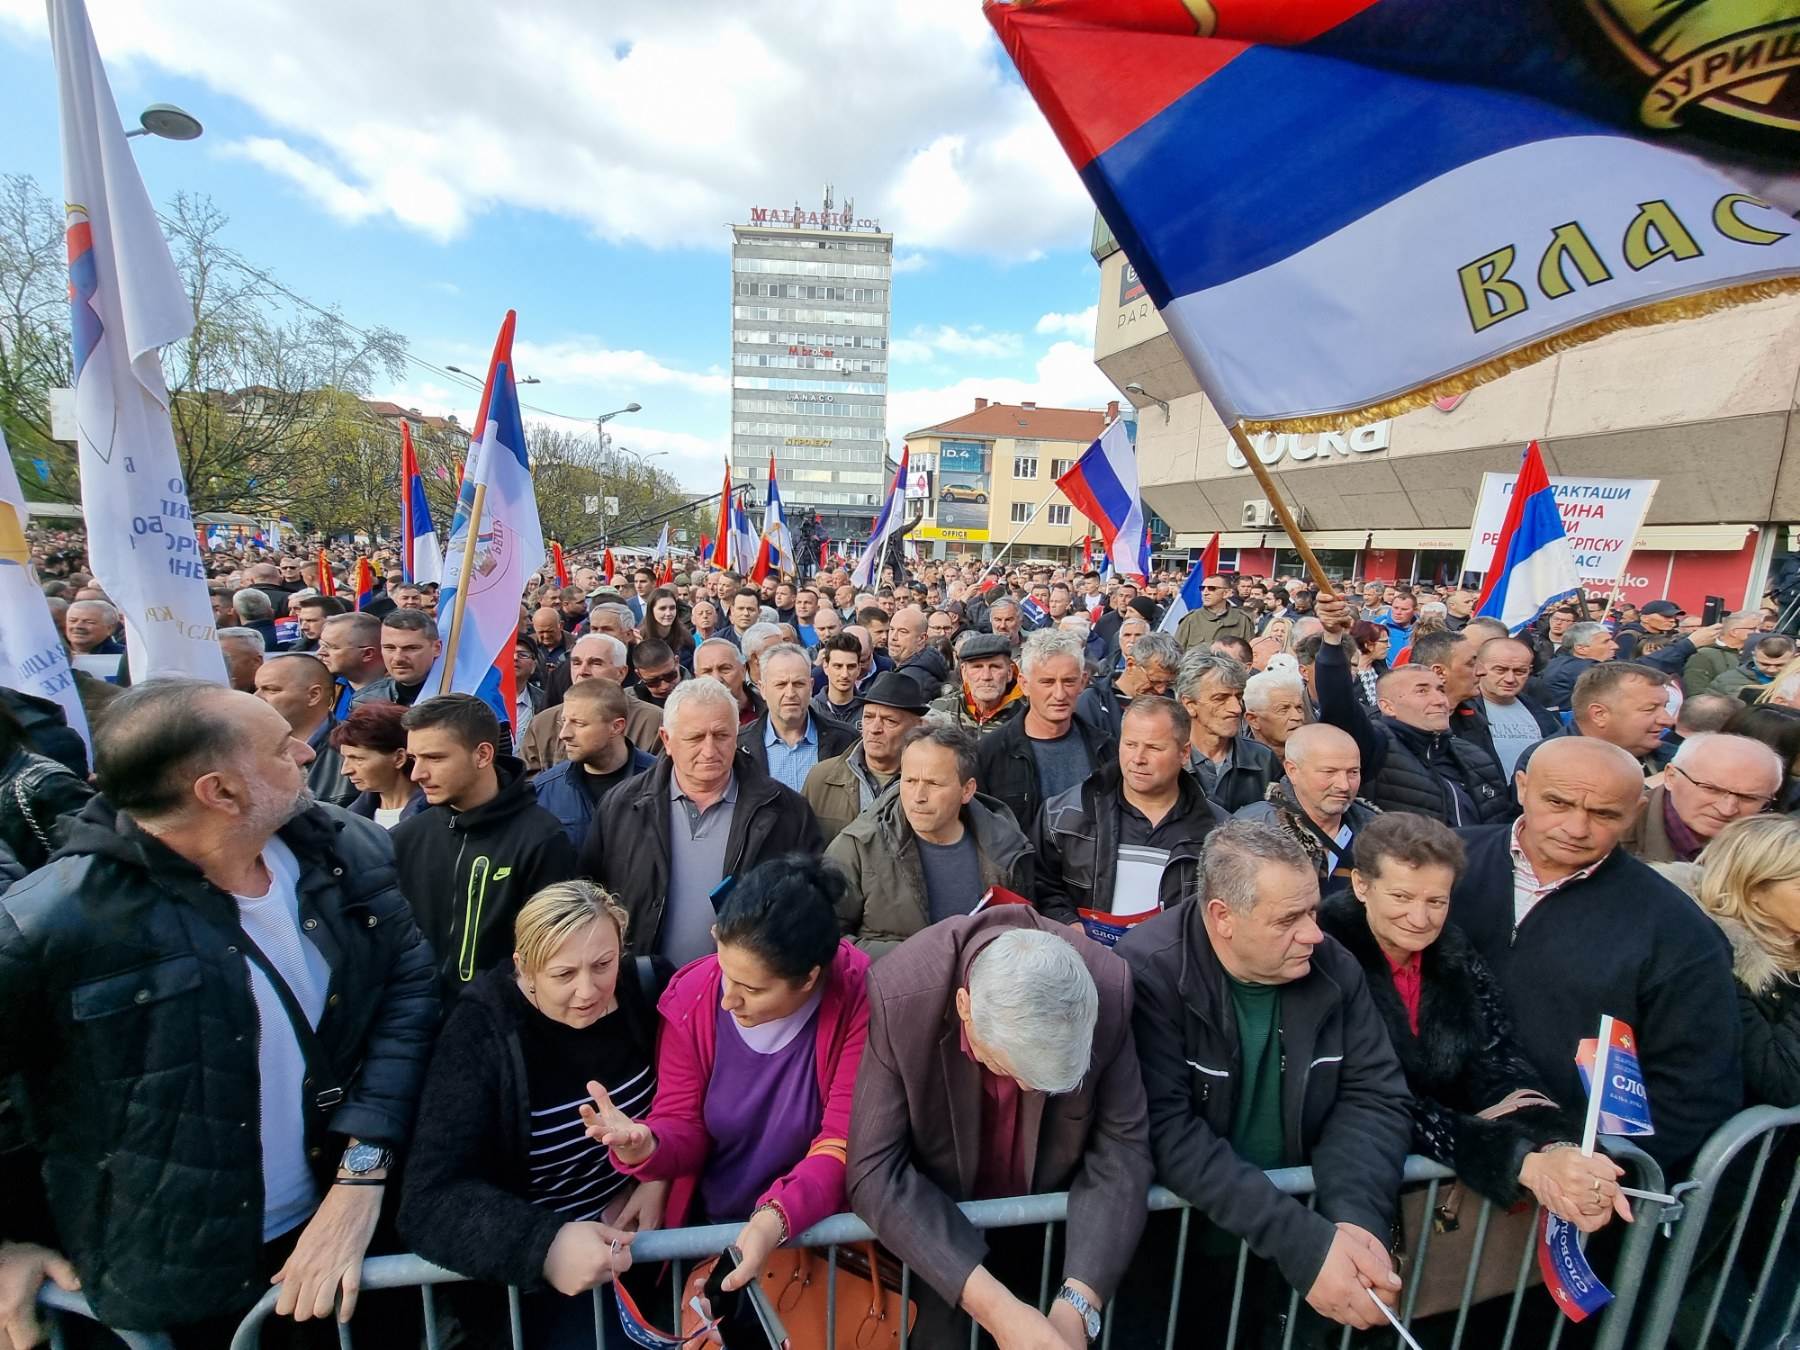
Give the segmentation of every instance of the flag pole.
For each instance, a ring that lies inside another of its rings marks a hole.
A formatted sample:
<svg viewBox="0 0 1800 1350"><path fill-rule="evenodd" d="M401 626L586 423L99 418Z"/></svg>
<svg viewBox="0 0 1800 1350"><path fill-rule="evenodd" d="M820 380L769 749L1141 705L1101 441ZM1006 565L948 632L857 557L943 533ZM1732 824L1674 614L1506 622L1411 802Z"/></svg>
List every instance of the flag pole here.
<svg viewBox="0 0 1800 1350"><path fill-rule="evenodd" d="M1334 596L1335 591L1264 464L1251 444L1241 422L1228 424L1228 430L1239 451L1250 467L1266 497L1273 507L1284 530L1322 596Z"/></svg>
<svg viewBox="0 0 1800 1350"><path fill-rule="evenodd" d="M485 502L486 482L477 482L465 536L464 554L460 562L457 591L453 605L451 620L443 657L443 673L440 683L439 695L450 693L454 677L456 657L464 622L464 617L476 549L479 538L479 524Z"/></svg>
<svg viewBox="0 0 1800 1350"><path fill-rule="evenodd" d="M1017 540L1035 521L1059 490L1053 485L1050 492L1035 508L1028 519L1018 527L1000 551L970 585L975 588L996 567Z"/></svg>

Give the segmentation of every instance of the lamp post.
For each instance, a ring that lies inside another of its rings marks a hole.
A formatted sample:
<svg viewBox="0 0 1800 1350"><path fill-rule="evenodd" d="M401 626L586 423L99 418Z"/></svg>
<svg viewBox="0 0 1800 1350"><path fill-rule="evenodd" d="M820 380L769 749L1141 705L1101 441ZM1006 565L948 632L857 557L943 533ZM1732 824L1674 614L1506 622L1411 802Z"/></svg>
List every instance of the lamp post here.
<svg viewBox="0 0 1800 1350"><path fill-rule="evenodd" d="M199 119L175 105L158 103L146 107L140 115L140 127L125 133L127 139L148 135L178 141L190 141L203 135L203 127Z"/></svg>
<svg viewBox="0 0 1800 1350"><path fill-rule="evenodd" d="M444 370L473 379L479 379L474 374L454 365L445 365ZM519 377L515 375L515 385L535 385L542 382L536 377Z"/></svg>

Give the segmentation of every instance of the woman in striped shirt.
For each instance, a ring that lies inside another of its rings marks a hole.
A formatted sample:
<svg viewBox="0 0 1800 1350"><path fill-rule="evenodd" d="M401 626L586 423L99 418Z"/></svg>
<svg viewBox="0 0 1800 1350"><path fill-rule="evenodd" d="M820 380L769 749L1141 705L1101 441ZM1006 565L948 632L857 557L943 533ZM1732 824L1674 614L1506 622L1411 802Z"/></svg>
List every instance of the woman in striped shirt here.
<svg viewBox="0 0 1800 1350"><path fill-rule="evenodd" d="M527 1347L593 1345L593 1308L587 1292L629 1269L632 1233L660 1225L667 1184L635 1181L615 1167L606 1148L588 1137L579 1109L592 1104L589 1082L602 1084L615 1107L633 1119L648 1116L655 1090L655 1000L668 969L650 972L651 989L623 953L627 916L610 894L591 883L576 881L549 886L528 900L516 918L514 964L485 972L457 1000L436 1046L407 1163L399 1216L402 1236L420 1255L474 1279L522 1286ZM505 1341L505 1305L492 1292L464 1300L458 1311L476 1344Z"/></svg>

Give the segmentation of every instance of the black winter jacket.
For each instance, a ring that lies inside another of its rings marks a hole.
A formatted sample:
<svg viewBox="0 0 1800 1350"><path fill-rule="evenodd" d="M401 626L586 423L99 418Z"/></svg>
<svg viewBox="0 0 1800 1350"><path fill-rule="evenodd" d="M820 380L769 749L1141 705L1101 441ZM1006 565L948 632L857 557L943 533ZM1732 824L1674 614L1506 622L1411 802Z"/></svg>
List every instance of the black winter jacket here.
<svg viewBox="0 0 1800 1350"><path fill-rule="evenodd" d="M1048 800L1029 831L1038 860L1036 907L1046 916L1068 922L1076 922L1080 907L1111 913L1117 872L1123 773L1115 759L1086 781ZM1209 800L1195 775L1183 772L1178 777L1179 799L1171 811L1173 834L1164 838L1172 853L1161 880L1157 901L1167 910L1192 895L1200 856L1207 834L1229 817Z"/></svg>
<svg viewBox="0 0 1800 1350"><path fill-rule="evenodd" d="M503 755L496 760L500 792L486 804L461 813L439 804L400 821L391 832L401 885L437 958L446 996L451 997L486 968L508 960L513 949L513 921L526 900L544 887L577 876L575 849L556 817L539 806L519 760Z"/></svg>
<svg viewBox="0 0 1800 1350"><path fill-rule="evenodd" d="M1743 1096L1739 1022L1729 944L1705 913L1648 866L1616 848L1590 876L1566 884L1535 904L1516 927L1510 826L1459 831L1467 849L1467 867L1452 894L1450 917L1485 958L1506 998L1518 1043L1559 1103L1587 1100L1573 1059L1578 1042L1596 1035L1603 1013L1627 1022L1636 1035L1656 1132L1640 1141L1668 1175L1685 1175L1685 1167L1709 1135L1741 1106Z"/></svg>
<svg viewBox="0 0 1800 1350"><path fill-rule="evenodd" d="M1221 770L1208 793L1209 799L1228 815L1263 799L1269 785L1284 776L1280 760L1271 748L1241 733L1234 740L1231 765ZM1195 763L1190 755L1190 768Z"/></svg>
<svg viewBox="0 0 1800 1350"><path fill-rule="evenodd" d="M1362 798L1353 799L1342 820L1351 830L1351 841L1341 846L1325 835L1299 804L1290 781L1285 776L1277 783L1270 785L1263 800L1234 812L1234 818L1266 824L1289 835L1307 855L1319 877L1322 894L1327 896L1348 889L1353 868L1356 836L1381 814L1380 810ZM1335 855L1336 866L1326 869Z"/></svg>
<svg viewBox="0 0 1800 1350"><path fill-rule="evenodd" d="M0 764L0 842L26 873L43 865L63 843L72 819L95 793L87 783L58 760L20 748Z"/></svg>
<svg viewBox="0 0 1800 1350"><path fill-rule="evenodd" d="M263 1246L256 1013L235 902L190 864L96 797L76 820L67 845L50 864L0 898L0 1077L17 1072L23 1108L61 1239L101 1320L113 1327L150 1330L245 1311L268 1287L258 1271ZM302 1112L308 1155L327 1184L348 1136L403 1149L409 1136L438 1011L432 956L398 888L386 831L334 808L315 805L279 831L300 862L298 900L302 926L331 969L329 991L317 1034L331 1060L342 1101L293 1104ZM10 1205L0 1202L1 1231Z"/></svg>
<svg viewBox="0 0 1800 1350"><path fill-rule="evenodd" d="M1545 706L1561 711L1569 711L1574 687L1582 673L1600 662L1593 659L1578 656L1572 651L1559 651L1550 661L1536 683L1534 694L1541 697ZM1656 669L1679 679L1683 672L1687 659L1696 652L1691 640L1683 637L1652 653L1627 656L1626 645L1622 642L1616 660L1627 660Z"/></svg>
<svg viewBox="0 0 1800 1350"><path fill-rule="evenodd" d="M543 1284L543 1261L565 1219L529 1199L531 1110L520 1028L524 1016L541 1016L519 997L511 968L485 970L458 1000L439 1036L424 1084L419 1122L404 1177L398 1219L402 1240L420 1255L470 1278L531 1288ZM658 989L642 990L637 961L622 961L616 991L624 1027L645 1067L653 1065L657 1020L654 1002ZM666 962L657 982L667 980Z"/></svg>
<svg viewBox="0 0 1800 1350"><path fill-rule="evenodd" d="M1385 716L1371 720L1355 692L1343 644L1322 644L1315 668L1322 720L1351 734L1361 751L1364 796L1384 811L1401 810L1430 816L1456 827L1505 821L1514 814L1510 791L1493 756L1471 741L1443 732L1424 732ZM1459 786L1469 805L1465 805L1452 785Z"/></svg>
<svg viewBox="0 0 1800 1350"><path fill-rule="evenodd" d="M1283 987L1281 1007L1282 1114L1287 1164L1313 1166L1317 1182L1316 1208L1276 1191L1263 1172L1234 1153L1229 1139L1241 1068L1237 1026L1225 975L1206 931L1202 905L1188 903L1142 923L1121 938L1116 949L1132 968L1135 995L1133 1025L1147 1095L1150 1136L1157 1180L1198 1207L1205 1217L1277 1265L1288 1284L1304 1294L1317 1277L1340 1221L1355 1224L1384 1241L1389 1235L1412 1129L1405 1078L1356 961L1329 937L1315 949L1309 973Z"/></svg>
<svg viewBox="0 0 1800 1350"><path fill-rule="evenodd" d="M1503 994L1487 965L1455 924L1446 924L1437 941L1421 953L1419 1031L1415 1036L1393 981L1388 961L1370 930L1364 906L1352 895L1342 892L1323 904L1319 921L1361 964L1374 1002L1395 1047L1413 1096L1414 1148L1453 1171L1480 1195L1507 1209L1523 1198L1517 1175L1527 1155L1549 1141L1580 1141L1584 1120L1574 1112L1546 1107L1521 1109L1491 1120L1478 1114L1518 1090L1549 1094L1542 1079L1514 1040Z"/></svg>
<svg viewBox="0 0 1800 1350"><path fill-rule="evenodd" d="M670 871L670 819L673 761L665 755L649 770L614 788L602 801L580 855L579 872L614 893L632 917L626 945L632 954L655 954L665 908ZM764 860L793 852L818 855L824 845L814 813L804 798L762 771L756 759L740 750L735 761L738 795L726 844L724 876L738 875Z"/></svg>
<svg viewBox="0 0 1800 1350"><path fill-rule="evenodd" d="M1030 835L1043 801L1037 765L1024 728L1029 712L1022 712L994 733L980 739L977 764L977 781L982 792L1001 801L1011 812L1020 829ZM1108 733L1079 716L1072 718L1072 732L1081 738L1095 771L1117 760L1116 744Z"/></svg>

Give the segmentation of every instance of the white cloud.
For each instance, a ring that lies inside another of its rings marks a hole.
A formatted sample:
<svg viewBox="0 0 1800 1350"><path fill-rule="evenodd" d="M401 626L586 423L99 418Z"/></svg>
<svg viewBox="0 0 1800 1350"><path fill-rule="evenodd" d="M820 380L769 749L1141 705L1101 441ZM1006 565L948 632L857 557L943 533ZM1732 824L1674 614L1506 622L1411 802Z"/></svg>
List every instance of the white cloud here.
<svg viewBox="0 0 1800 1350"><path fill-rule="evenodd" d="M918 0L906 5L847 5L831 0L742 0L736 4L593 5L582 0L546 0L515 13L465 0L318 0L307 6L252 0L232 5L195 5L189 0L90 0L99 45L125 82L135 62L195 80L250 106L268 130L227 150L257 163L341 220L388 216L434 239L456 236L475 215L505 206L546 211L585 223L601 238L665 246L724 247L723 221L743 219L750 205L811 204L821 182L855 198L858 215L879 215L904 249L949 249L1017 260L1085 240L1092 209L1081 184L970 0ZM43 9L25 0L0 0L0 21L41 34Z"/></svg>
<svg viewBox="0 0 1800 1350"><path fill-rule="evenodd" d="M967 376L945 386L890 390L888 417L889 436L896 447L905 434L973 411L976 397L1009 404L1033 401L1045 407L1100 408L1121 395L1093 362L1091 342L1058 341L1036 363L1032 378Z"/></svg>
<svg viewBox="0 0 1800 1350"><path fill-rule="evenodd" d="M949 325L939 325L934 328L916 327L908 337L890 339L890 356L896 363L921 365L942 355L968 359L995 359L1016 356L1021 352L1021 341L1018 334L988 331L978 325L965 330Z"/></svg>
<svg viewBox="0 0 1800 1350"><path fill-rule="evenodd" d="M893 257L892 270L895 275L921 272L927 270L931 264L928 255L918 252L898 253Z"/></svg>
<svg viewBox="0 0 1800 1350"><path fill-rule="evenodd" d="M524 374L550 382L582 384L606 390L620 390L626 393L647 386L675 386L703 395L729 395L730 377L718 371L698 372L675 369L643 351L607 349L592 340L576 338L550 343L517 342L515 346L516 367Z"/></svg>
<svg viewBox="0 0 1800 1350"><path fill-rule="evenodd" d="M1042 335L1063 335L1090 342L1094 339L1097 319L1097 306L1091 306L1086 310L1076 313L1048 313L1040 317L1035 326L1035 333Z"/></svg>

